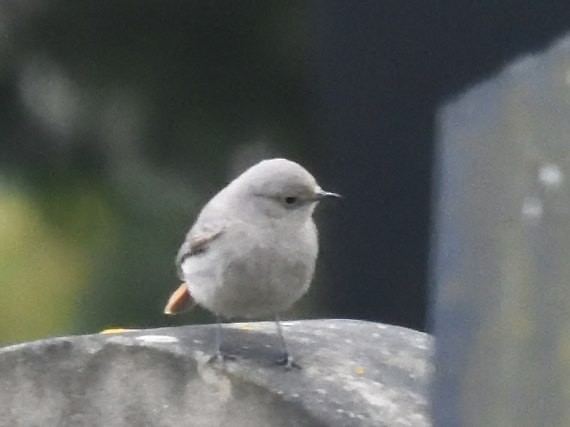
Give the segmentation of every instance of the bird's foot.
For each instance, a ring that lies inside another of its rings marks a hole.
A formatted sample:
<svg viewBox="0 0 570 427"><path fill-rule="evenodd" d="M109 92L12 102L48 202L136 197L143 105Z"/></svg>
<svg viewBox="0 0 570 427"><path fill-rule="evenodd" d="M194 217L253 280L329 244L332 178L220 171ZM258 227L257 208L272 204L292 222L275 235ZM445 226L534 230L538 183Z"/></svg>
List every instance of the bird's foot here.
<svg viewBox="0 0 570 427"><path fill-rule="evenodd" d="M276 362L278 365L283 366L286 370L290 370L294 368L296 369L300 369L302 368L299 364L295 362L294 358L288 354L284 354L283 356L279 358Z"/></svg>
<svg viewBox="0 0 570 427"><path fill-rule="evenodd" d="M233 361L237 359L237 356L219 351L218 350L208 361L208 363L212 364L223 363L226 361Z"/></svg>

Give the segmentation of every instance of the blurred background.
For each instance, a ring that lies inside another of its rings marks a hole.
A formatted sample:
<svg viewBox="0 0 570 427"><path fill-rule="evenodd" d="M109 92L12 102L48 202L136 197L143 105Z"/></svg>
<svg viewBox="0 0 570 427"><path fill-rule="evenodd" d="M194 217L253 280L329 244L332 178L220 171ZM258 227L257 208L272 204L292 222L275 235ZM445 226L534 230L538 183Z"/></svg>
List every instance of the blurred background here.
<svg viewBox="0 0 570 427"><path fill-rule="evenodd" d="M490 75L515 56L544 47L570 27L570 9L565 1L435 1L211 1L125 1L0 0L0 345L50 336L93 332L112 327L151 327L213 320L201 310L170 319L161 313L170 292L179 286L172 259L200 207L234 176L263 157L282 156L298 161L312 171L324 188L344 194L342 203L331 203L318 209L322 249L316 279L308 296L289 314L289 318L342 317L365 319L424 329L428 299L428 269L435 118L439 107L454 95Z"/></svg>

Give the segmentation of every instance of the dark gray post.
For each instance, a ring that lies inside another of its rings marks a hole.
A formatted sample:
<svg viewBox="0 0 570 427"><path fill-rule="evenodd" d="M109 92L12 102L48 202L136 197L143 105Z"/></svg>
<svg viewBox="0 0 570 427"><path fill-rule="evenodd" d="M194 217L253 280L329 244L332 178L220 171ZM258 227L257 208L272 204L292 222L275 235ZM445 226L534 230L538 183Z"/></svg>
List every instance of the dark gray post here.
<svg viewBox="0 0 570 427"><path fill-rule="evenodd" d="M441 112L440 124L438 193L433 271L435 299L432 314L437 346L433 406L434 426L541 426L570 425L570 159L570 38L566 38L544 53L521 58L498 75L448 104Z"/></svg>

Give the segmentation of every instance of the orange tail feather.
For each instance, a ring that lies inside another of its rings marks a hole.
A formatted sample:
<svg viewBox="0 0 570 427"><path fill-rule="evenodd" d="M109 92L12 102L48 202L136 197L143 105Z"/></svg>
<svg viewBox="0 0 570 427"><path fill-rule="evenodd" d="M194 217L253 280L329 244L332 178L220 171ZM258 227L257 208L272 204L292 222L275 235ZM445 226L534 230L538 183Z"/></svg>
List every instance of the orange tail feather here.
<svg viewBox="0 0 570 427"><path fill-rule="evenodd" d="M171 295L164 309L164 313L168 315L172 315L180 313L188 310L192 308L194 304L186 283L182 283Z"/></svg>

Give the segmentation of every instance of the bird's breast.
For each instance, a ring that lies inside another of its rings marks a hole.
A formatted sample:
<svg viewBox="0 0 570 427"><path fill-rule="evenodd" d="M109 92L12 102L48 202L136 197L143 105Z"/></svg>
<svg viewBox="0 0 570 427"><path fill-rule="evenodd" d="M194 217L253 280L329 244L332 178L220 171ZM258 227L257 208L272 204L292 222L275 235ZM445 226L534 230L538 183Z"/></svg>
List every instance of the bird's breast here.
<svg viewBox="0 0 570 427"><path fill-rule="evenodd" d="M311 228L298 233L265 232L261 233L257 230L249 230L244 227L233 236L239 244L224 246L217 257L215 272L212 276L211 288L205 291L207 301L199 301L201 291L194 292L197 301L211 310L226 317L255 317L269 315L286 310L306 292L313 275L318 249L315 229Z"/></svg>

